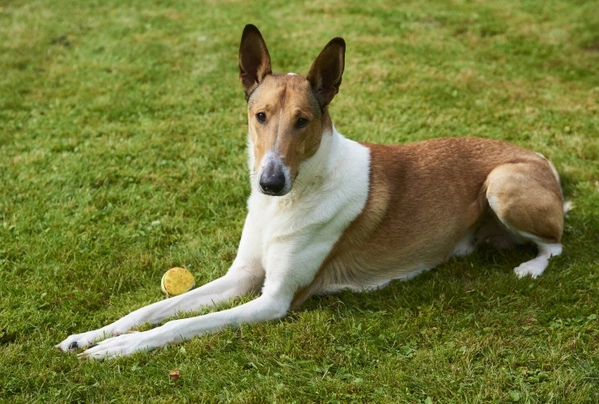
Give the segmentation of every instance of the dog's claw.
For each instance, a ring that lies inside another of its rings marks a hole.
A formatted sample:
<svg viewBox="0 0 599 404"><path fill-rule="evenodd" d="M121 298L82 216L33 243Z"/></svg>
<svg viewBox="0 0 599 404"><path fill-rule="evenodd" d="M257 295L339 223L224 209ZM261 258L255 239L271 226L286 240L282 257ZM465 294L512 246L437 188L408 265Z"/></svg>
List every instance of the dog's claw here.
<svg viewBox="0 0 599 404"><path fill-rule="evenodd" d="M80 359L86 359L88 358L88 354L86 352L87 351L77 354L77 358Z"/></svg>
<svg viewBox="0 0 599 404"><path fill-rule="evenodd" d="M74 350L78 348L78 344L77 341L73 341L69 346L68 349L70 350Z"/></svg>

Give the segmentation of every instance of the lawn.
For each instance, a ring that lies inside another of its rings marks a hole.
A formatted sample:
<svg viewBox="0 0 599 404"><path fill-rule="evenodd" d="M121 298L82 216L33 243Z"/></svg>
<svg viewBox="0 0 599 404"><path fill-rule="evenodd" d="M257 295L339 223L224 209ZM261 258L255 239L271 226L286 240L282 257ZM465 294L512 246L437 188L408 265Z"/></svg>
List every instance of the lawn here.
<svg viewBox="0 0 599 404"><path fill-rule="evenodd" d="M599 12L596 1L493 0L419 1L159 1L0 0L0 402L22 403L103 402L213 402L542 403L595 403L599 401ZM511 268L534 256L534 249L522 248L499 252L489 249L455 259L411 281L399 282L372 294L342 294L313 298L282 321L230 329L181 344L110 361L87 361L53 349L66 336L108 324L136 308L164 298L160 290L161 275L172 266L187 266L200 284L224 274L236 253L248 195L245 100L238 80L237 51L244 24L256 23L269 45L275 71L304 73L330 37L343 36L348 44L344 81L329 110L339 132L359 141L399 143L444 136L477 136L507 140L549 156L561 173L565 195L577 206L568 216L563 241L565 250L537 280L517 279ZM179 369L182 377L171 381L168 371Z"/></svg>

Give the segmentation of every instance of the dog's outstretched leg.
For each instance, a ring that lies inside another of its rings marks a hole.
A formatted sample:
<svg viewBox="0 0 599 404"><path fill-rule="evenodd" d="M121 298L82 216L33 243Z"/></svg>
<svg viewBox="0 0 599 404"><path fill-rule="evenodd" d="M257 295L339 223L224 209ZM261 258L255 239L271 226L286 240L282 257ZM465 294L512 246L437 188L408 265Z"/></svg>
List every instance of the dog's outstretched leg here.
<svg viewBox="0 0 599 404"><path fill-rule="evenodd" d="M242 235L237 257L226 275L184 294L155 303L139 309L104 327L94 330L69 336L55 347L64 351L86 347L102 339L119 335L145 323L155 324L178 313L198 310L204 307L208 307L260 289L264 280L264 271L258 256L260 249L256 247L260 237L253 233L257 226L248 216Z"/></svg>
<svg viewBox="0 0 599 404"><path fill-rule="evenodd" d="M84 348L95 342L105 338L117 336L145 323L158 323L167 318L182 312L194 311L207 306L212 306L219 303L247 293L253 289L257 289L262 281L262 277L241 268L233 268L226 275L207 284L182 295L170 298L144 307L132 312L113 323L99 329L69 336L55 347L65 351Z"/></svg>
<svg viewBox="0 0 599 404"><path fill-rule="evenodd" d="M272 320L284 317L290 306L292 296L277 296L269 294L264 294L254 300L233 308L196 317L170 321L159 327L143 332L122 335L102 341L80 354L80 358L101 359L107 359L119 356L129 355L136 352L153 349L168 344L177 343L208 333L217 331L228 326Z"/></svg>

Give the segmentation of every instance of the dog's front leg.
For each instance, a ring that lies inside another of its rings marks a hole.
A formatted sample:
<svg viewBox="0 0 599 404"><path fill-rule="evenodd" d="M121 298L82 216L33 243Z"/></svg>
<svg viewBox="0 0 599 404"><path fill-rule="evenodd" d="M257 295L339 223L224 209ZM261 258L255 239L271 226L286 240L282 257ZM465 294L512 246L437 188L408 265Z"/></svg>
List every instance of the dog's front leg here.
<svg viewBox="0 0 599 404"><path fill-rule="evenodd" d="M80 358L101 359L108 359L113 357L130 355L136 352L149 350L169 344L178 343L208 333L217 331L227 326L272 320L284 317L288 310L293 296L273 296L264 294L254 300L233 308L196 317L170 321L162 326L144 332L129 334L125 334L102 341L80 354Z"/></svg>
<svg viewBox="0 0 599 404"><path fill-rule="evenodd" d="M107 337L116 336L126 332L145 323L155 324L178 313L197 310L203 307L211 306L249 292L253 289L257 289L261 281L260 276L244 270L233 267L226 275L201 287L181 295L143 307L102 328L70 336L55 347L65 351L84 348L97 341Z"/></svg>
<svg viewBox="0 0 599 404"><path fill-rule="evenodd" d="M274 242L267 248L266 261L266 276L261 296L252 301L236 307L196 317L171 321L161 326L145 332L126 334L104 340L79 355L84 358L101 359L129 355L135 352L149 350L171 343L178 343L193 337L220 330L225 327L278 319L285 316L297 291L310 283L332 245L328 237L320 238L316 236L310 237L291 237L301 243Z"/></svg>
<svg viewBox="0 0 599 404"><path fill-rule="evenodd" d="M248 215L236 259L226 275L202 286L179 296L173 297L141 308L102 328L70 336L55 346L64 351L87 347L97 341L122 334L136 327L146 323L155 324L178 313L192 311L216 304L260 289L264 280L264 273L259 255L260 251L259 245L260 239L255 226Z"/></svg>

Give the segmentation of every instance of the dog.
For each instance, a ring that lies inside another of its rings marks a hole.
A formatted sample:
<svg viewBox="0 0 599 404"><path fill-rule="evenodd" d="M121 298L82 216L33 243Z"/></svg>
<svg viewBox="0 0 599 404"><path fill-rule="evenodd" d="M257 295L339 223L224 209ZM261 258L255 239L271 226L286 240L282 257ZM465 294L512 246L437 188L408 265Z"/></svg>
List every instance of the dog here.
<svg viewBox="0 0 599 404"><path fill-rule="evenodd" d="M249 165L251 188L247 214L236 258L224 276L184 294L143 307L102 328L70 336L55 347L64 351L87 348L79 357L97 359L123 356L186 340L230 326L280 319L312 295L346 290L365 291L377 289L396 279L408 279L453 257L471 253L481 242L503 247L513 244L531 243L537 246L538 256L514 268L517 276L535 278L544 272L550 257L560 255L565 208L559 177L555 167L541 155L501 141L468 137L435 139L403 145L380 145L354 142L337 133L327 107L339 90L345 63L345 41L341 38L332 38L314 61L307 76L272 73L270 55L260 31L253 25L247 25L243 31L239 53L240 80L247 100ZM131 329L146 323L156 324L180 312L195 311L259 290L260 295L247 303L196 317L174 320L144 332L126 333Z"/></svg>

